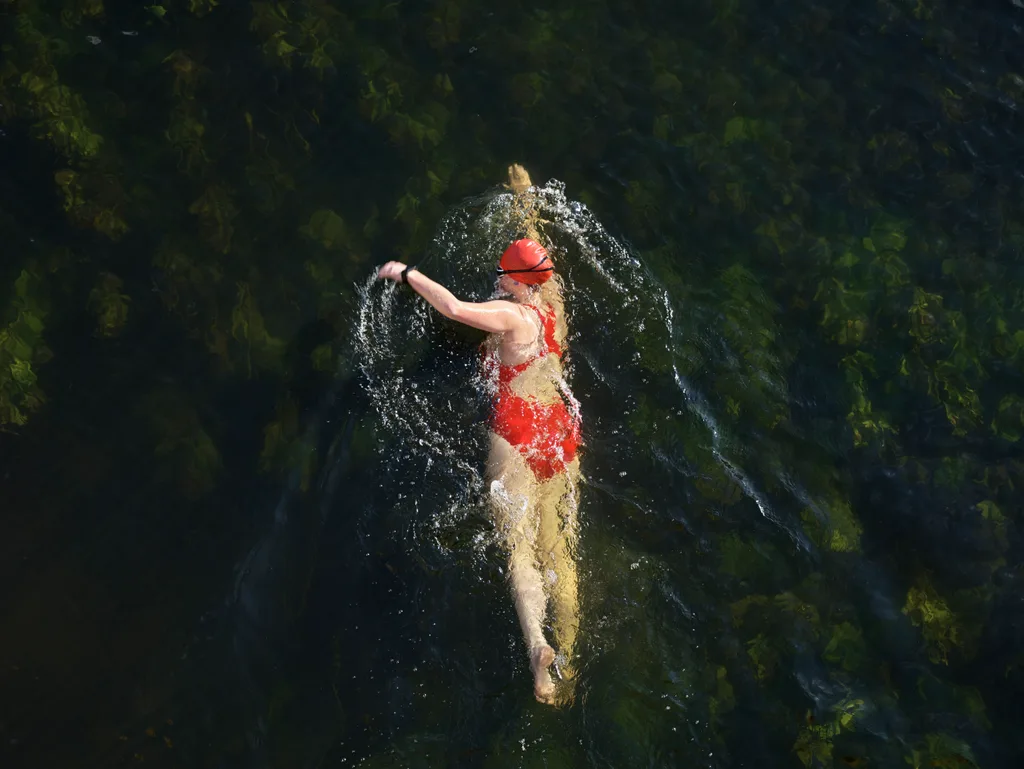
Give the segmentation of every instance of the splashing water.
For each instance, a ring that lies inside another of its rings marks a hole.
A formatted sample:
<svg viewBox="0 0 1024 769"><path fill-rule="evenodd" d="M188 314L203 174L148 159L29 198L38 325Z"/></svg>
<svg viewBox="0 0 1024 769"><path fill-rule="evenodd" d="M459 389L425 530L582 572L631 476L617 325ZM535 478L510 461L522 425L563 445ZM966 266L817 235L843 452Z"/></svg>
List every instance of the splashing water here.
<svg viewBox="0 0 1024 769"><path fill-rule="evenodd" d="M583 412L597 415L584 423L585 444L597 454L607 451L622 460L653 451L651 446L637 446L628 421L638 408L635 384L637 374L665 368L684 410L669 408L677 414L691 413L706 430L705 441L723 470L771 523L781 523L771 504L731 451L731 443L704 396L680 372L675 360L679 334L672 297L647 267L602 226L585 204L567 199L564 183L553 181L534 189L537 213L565 287L569 340L566 373L582 403ZM480 512L485 485L482 470L486 449L485 421L489 402L488 384L480 374L478 344L482 337L448 323L404 287L370 277L362 284L355 336L356 357L378 422L381 460L388 467L417 468L416 516L405 523L403 534L419 540L458 525ZM508 241L518 234L512 193L495 191L459 204L441 221L421 268L462 298L478 301L493 297L494 263ZM645 507L633 493L607 485L601 459L583 459L584 475L593 483ZM694 475L694 471L677 464L669 468L674 474ZM480 530L475 541L481 547L494 541Z"/></svg>

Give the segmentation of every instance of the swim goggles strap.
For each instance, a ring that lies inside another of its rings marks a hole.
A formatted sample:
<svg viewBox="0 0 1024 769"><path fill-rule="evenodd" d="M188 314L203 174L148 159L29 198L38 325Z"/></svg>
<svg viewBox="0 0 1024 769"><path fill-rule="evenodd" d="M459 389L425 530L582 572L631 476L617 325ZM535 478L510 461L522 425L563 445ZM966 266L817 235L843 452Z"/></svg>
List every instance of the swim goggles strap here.
<svg viewBox="0 0 1024 769"><path fill-rule="evenodd" d="M540 268L541 263L542 264L549 259L546 254L539 262L530 268L514 269L505 269L498 267L497 272L498 276L508 274L532 272L546 272L553 271L553 267Z"/></svg>

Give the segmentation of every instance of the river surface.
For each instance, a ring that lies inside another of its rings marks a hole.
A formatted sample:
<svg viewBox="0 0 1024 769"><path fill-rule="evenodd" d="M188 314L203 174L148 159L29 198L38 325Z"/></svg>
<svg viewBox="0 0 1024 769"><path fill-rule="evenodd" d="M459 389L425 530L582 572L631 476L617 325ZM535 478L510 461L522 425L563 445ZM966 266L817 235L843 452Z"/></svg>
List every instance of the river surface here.
<svg viewBox="0 0 1024 769"><path fill-rule="evenodd" d="M13 0L0 7L0 766L7 767L487 767L914 767L1010 769L1024 763L1024 586L1021 488L1024 483L1024 8L1015 1L880 0L872 3L560 2L533 8L460 0L393 2L182 0L151 5L95 0ZM537 703L484 491L488 397L480 376L480 334L449 324L403 288L374 281L375 265L403 258L468 300L492 296L495 263L512 232L505 168L514 161L528 168L566 292L570 331L567 375L583 412L579 676L573 700L555 709Z"/></svg>

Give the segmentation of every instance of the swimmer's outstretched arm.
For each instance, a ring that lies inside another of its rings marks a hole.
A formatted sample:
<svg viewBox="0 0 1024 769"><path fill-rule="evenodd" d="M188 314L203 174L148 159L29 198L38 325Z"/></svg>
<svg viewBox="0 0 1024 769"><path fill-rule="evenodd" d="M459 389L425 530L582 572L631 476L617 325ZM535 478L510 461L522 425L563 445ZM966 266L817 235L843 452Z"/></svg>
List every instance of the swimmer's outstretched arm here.
<svg viewBox="0 0 1024 769"><path fill-rule="evenodd" d="M427 277L417 270L410 270L406 275L407 283L433 307L445 317L481 330L494 333L524 331L528 333L535 333L533 327L514 303L500 300L478 303L459 300L445 287ZM396 282L402 282L402 272L406 266L403 262L390 261L378 269L378 279L390 279Z"/></svg>

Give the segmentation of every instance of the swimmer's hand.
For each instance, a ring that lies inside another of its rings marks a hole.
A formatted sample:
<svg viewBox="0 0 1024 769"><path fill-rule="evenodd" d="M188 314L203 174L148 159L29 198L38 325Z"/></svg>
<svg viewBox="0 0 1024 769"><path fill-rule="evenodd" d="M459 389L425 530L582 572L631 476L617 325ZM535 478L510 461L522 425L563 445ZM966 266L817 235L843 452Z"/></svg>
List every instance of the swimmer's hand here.
<svg viewBox="0 0 1024 769"><path fill-rule="evenodd" d="M390 279L397 283L403 283L402 272L406 268L407 264L397 261L390 261L378 269L377 276L378 279Z"/></svg>

